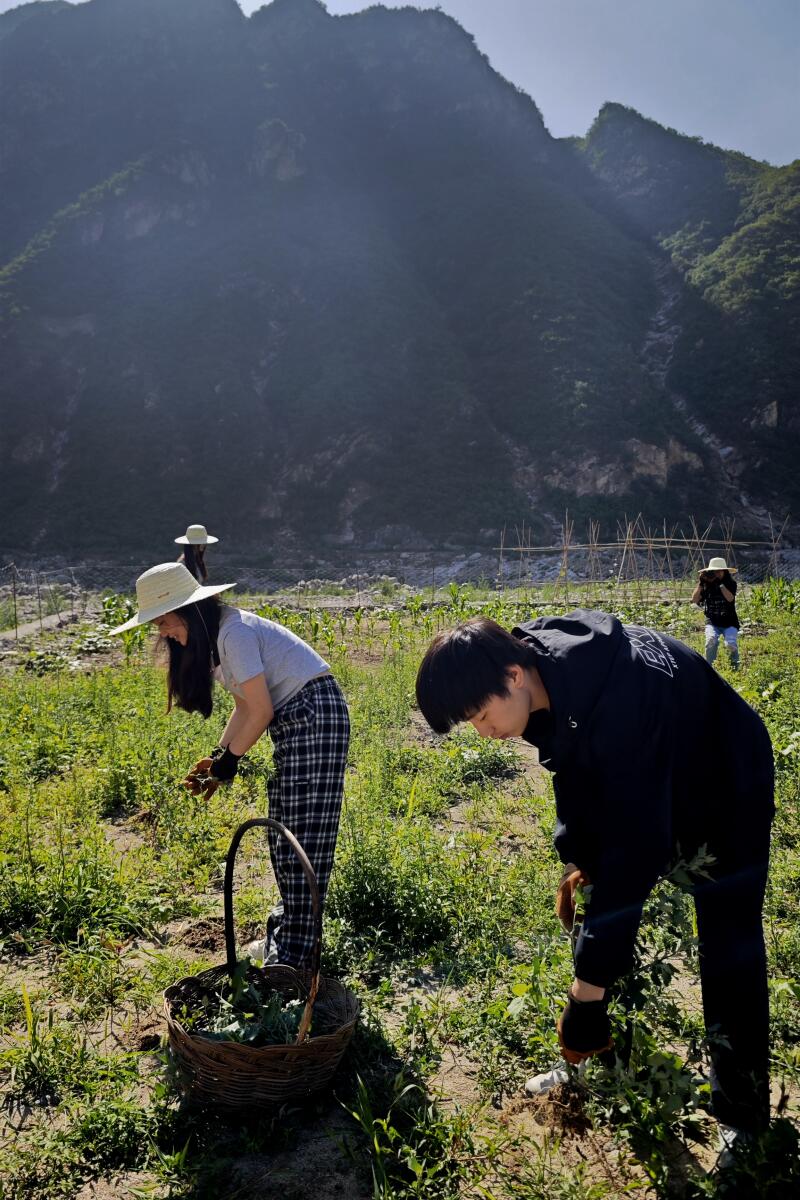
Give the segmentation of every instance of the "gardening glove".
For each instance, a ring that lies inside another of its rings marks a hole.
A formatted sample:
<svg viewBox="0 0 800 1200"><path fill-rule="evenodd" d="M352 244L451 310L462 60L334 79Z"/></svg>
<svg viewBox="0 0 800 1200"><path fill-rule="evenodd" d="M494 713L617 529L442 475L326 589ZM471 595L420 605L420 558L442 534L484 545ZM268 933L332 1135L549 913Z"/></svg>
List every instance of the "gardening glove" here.
<svg viewBox="0 0 800 1200"><path fill-rule="evenodd" d="M183 786L187 788L192 794L197 795L203 790L208 780L209 773L213 764L213 756L206 756L197 761L192 767L183 781Z"/></svg>
<svg viewBox="0 0 800 1200"><path fill-rule="evenodd" d="M212 756L211 777L219 783L231 783L238 771L239 762L243 755L236 755L227 746L218 757Z"/></svg>
<svg viewBox="0 0 800 1200"><path fill-rule="evenodd" d="M189 772L182 784L195 796L203 793L208 799L221 784L232 781L237 773L239 760L242 756L236 755L228 748L218 747L212 754L199 760Z"/></svg>
<svg viewBox="0 0 800 1200"><path fill-rule="evenodd" d="M557 890L555 907L558 918L567 933L572 933L575 921L576 893L578 888L584 888L590 885L590 880L588 875L572 864L568 864L572 869L567 869L562 877Z"/></svg>
<svg viewBox="0 0 800 1200"><path fill-rule="evenodd" d="M588 1058L611 1049L613 1045L610 1029L606 999L594 1001L579 1001L570 995L558 1022L558 1037L564 1059L570 1064L576 1065Z"/></svg>
<svg viewBox="0 0 800 1200"><path fill-rule="evenodd" d="M204 757L197 761L187 774L184 784L187 786L198 776L207 776L212 764L218 760L225 752L226 747L217 745L212 751L210 755Z"/></svg>

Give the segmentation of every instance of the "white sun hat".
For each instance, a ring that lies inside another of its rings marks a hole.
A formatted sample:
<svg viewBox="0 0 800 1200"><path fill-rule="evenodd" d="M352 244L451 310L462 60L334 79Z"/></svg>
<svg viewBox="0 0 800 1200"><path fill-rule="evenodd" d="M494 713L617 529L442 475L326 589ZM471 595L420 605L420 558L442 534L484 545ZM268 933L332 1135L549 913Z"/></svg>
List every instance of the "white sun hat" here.
<svg viewBox="0 0 800 1200"><path fill-rule="evenodd" d="M213 585L201 585L182 563L163 563L150 568L137 578L136 587L139 610L135 616L123 624L109 631L112 636L146 623L176 609L234 587L233 583Z"/></svg>
<svg viewBox="0 0 800 1200"><path fill-rule="evenodd" d="M707 567L703 570L710 571L721 570L733 573L737 571L737 568L728 566L725 559L722 557L710 557Z"/></svg>
<svg viewBox="0 0 800 1200"><path fill-rule="evenodd" d="M204 545L217 543L220 540L215 536L208 534L205 526L198 524L194 524L187 527L186 534L173 539L177 544L188 545Z"/></svg>

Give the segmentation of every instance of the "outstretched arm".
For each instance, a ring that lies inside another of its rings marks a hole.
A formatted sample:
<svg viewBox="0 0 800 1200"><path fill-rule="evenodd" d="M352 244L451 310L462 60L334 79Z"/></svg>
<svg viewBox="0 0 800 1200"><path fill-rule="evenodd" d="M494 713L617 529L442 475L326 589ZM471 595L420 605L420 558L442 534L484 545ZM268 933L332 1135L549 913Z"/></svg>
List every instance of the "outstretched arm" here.
<svg viewBox="0 0 800 1200"><path fill-rule="evenodd" d="M261 737L273 719L274 711L265 676L261 673L241 684L239 694L234 693L235 707L220 738L220 745L227 747L238 756L244 755Z"/></svg>

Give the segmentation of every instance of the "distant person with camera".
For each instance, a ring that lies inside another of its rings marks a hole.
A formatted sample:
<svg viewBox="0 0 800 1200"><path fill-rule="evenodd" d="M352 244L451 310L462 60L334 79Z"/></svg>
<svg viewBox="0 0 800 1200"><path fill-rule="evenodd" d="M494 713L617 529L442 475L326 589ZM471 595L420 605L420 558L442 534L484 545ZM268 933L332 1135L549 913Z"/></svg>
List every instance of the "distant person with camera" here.
<svg viewBox="0 0 800 1200"><path fill-rule="evenodd" d="M691 598L691 602L703 608L706 620L705 631L705 656L708 663L713 664L716 658L720 638L723 638L729 650L732 668L738 671L739 663L738 634L740 625L735 606L736 582L733 578L736 568L729 568L723 557L714 557L709 560L708 566L699 572L699 579Z"/></svg>

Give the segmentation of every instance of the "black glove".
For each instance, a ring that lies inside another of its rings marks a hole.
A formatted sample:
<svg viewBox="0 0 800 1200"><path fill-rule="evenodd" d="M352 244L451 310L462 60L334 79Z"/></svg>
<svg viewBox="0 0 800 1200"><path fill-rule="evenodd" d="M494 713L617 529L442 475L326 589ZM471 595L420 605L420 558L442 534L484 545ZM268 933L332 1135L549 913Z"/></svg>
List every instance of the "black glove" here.
<svg viewBox="0 0 800 1200"><path fill-rule="evenodd" d="M231 782L237 774L239 762L243 756L234 754L227 746L218 757L212 756L212 765L210 773L213 778L220 782Z"/></svg>
<svg viewBox="0 0 800 1200"><path fill-rule="evenodd" d="M613 1044L608 1015L608 1004L606 999L594 1001L579 1001L570 995L558 1023L558 1036L564 1058L569 1063L575 1065L592 1056L610 1050Z"/></svg>
<svg viewBox="0 0 800 1200"><path fill-rule="evenodd" d="M182 784L194 795L204 794L208 799L221 783L229 782L236 776L241 756L236 755L226 747L216 747L212 754L201 759L193 766Z"/></svg>

